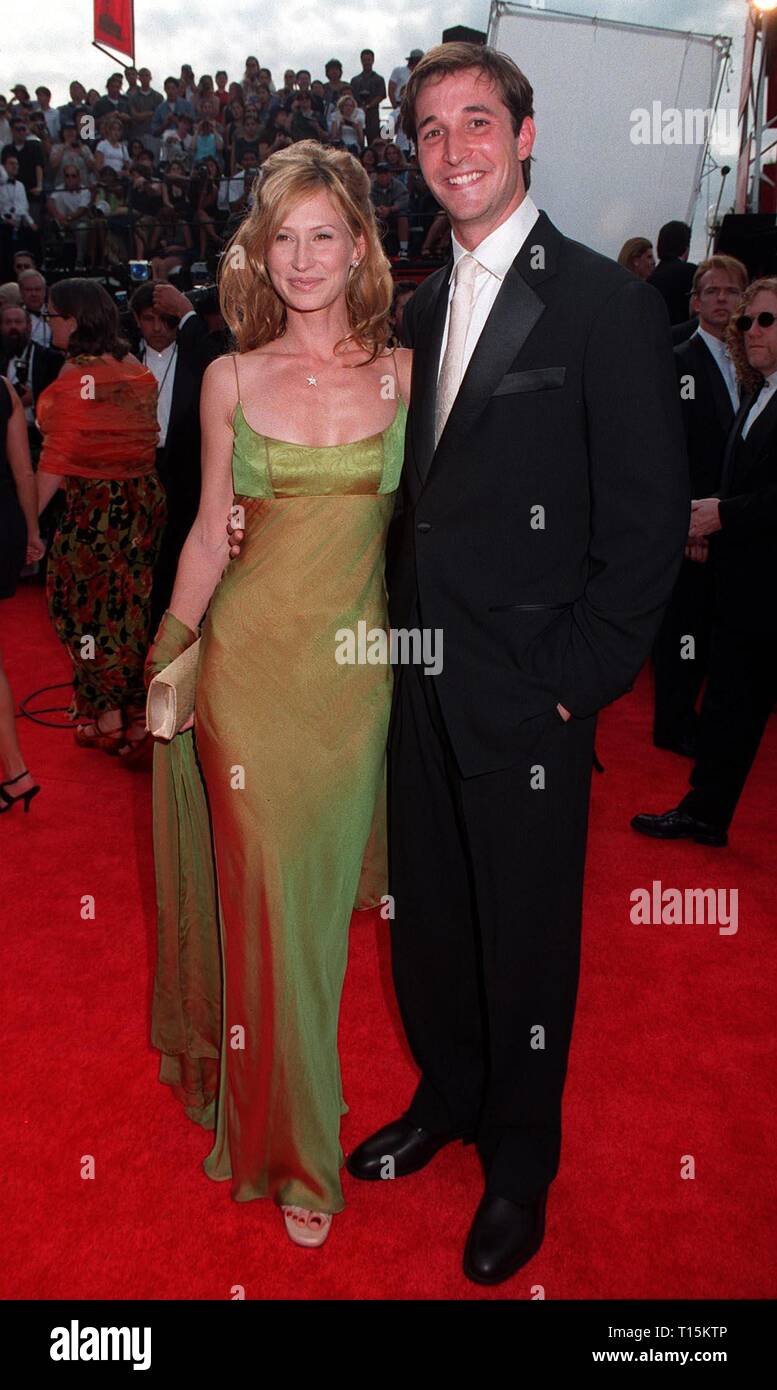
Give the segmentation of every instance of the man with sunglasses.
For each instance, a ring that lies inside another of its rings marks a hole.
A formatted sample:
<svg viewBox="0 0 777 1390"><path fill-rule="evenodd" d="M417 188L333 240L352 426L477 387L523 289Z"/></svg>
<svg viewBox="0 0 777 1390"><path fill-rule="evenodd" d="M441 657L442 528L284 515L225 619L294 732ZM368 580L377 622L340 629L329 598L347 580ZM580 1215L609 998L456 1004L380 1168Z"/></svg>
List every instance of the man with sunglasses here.
<svg viewBox="0 0 777 1390"><path fill-rule="evenodd" d="M745 293L743 313L736 319L732 347L744 385L748 387L727 444L718 494L693 501L689 540L709 539L716 588L708 680L700 715L697 758L690 779L691 789L676 808L659 815L639 814L630 823L639 833L662 839L688 838L709 846L726 846L728 831L777 697L777 569L775 562L777 515L777 277L755 281Z"/></svg>

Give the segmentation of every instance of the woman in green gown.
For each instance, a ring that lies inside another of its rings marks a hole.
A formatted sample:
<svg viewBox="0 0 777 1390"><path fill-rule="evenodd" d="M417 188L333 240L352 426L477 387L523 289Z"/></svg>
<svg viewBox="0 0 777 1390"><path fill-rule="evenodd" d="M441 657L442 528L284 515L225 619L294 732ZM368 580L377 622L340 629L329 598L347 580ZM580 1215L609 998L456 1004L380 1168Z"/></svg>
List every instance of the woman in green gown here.
<svg viewBox="0 0 777 1390"><path fill-rule="evenodd" d="M371 209L368 175L351 155L306 140L269 157L256 184L254 206L227 250L221 281L222 308L240 350L208 367L201 394L203 487L200 511L182 553L173 594L148 660L148 677L201 635L193 731L155 748L154 814L160 946L154 997L153 1042L163 1050L162 1079L174 1086L194 1120L212 1127L218 1066L215 1143L203 1166L211 1178L230 1181L235 1201L271 1196L282 1208L288 1233L299 1244L320 1245L343 1202L339 1129L343 1103L336 1033L353 906L375 904L385 890L384 771L391 688L391 665L344 659L359 635L388 629L383 553L402 465L411 353L386 351L392 282ZM245 537L239 559L230 565L225 521L235 505Z"/></svg>

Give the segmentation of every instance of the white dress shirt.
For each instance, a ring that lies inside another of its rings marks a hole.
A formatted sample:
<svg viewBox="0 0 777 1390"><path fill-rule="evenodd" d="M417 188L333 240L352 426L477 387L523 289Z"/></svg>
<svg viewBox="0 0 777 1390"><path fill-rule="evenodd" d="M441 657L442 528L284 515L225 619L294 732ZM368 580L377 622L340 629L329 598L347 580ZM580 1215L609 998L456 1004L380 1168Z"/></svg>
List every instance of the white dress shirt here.
<svg viewBox="0 0 777 1390"><path fill-rule="evenodd" d="M740 403L739 394L739 389L734 365L725 343L699 326L696 334L705 344L711 353L722 375L730 396L735 413L738 411Z"/></svg>
<svg viewBox="0 0 777 1390"><path fill-rule="evenodd" d="M160 430L160 434L157 447L161 449L165 446L168 432L177 362L178 344L177 338L159 353L142 340L142 357L144 364L156 378L158 383L157 418ZM181 318L178 324L178 332L195 311L191 310Z"/></svg>
<svg viewBox="0 0 777 1390"><path fill-rule="evenodd" d="M465 344L462 372L462 379L503 281L507 273L539 216L539 211L528 193L519 205L507 219L481 241L471 253L479 265L474 284L473 307ZM452 234L454 265L451 274L448 304L438 366L438 380L447 342L456 266L460 257L467 251Z"/></svg>
<svg viewBox="0 0 777 1390"><path fill-rule="evenodd" d="M32 342L42 347L50 347L52 340L52 332L50 323L39 314L30 311L30 337Z"/></svg>
<svg viewBox="0 0 777 1390"><path fill-rule="evenodd" d="M26 189L20 178L13 180L7 179L0 187L0 216L5 216L10 213L14 218L17 224L34 225L29 210L29 204Z"/></svg>
<svg viewBox="0 0 777 1390"><path fill-rule="evenodd" d="M747 415L741 434L741 438L746 438L754 422L769 404L777 390L777 371L766 377L766 383L762 388Z"/></svg>

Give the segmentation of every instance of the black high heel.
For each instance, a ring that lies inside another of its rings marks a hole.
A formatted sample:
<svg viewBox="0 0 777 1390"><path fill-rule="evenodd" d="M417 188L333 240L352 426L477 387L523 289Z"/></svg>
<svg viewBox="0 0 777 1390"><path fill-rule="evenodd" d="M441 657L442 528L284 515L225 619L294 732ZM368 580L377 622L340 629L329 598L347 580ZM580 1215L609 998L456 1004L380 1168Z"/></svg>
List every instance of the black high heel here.
<svg viewBox="0 0 777 1390"><path fill-rule="evenodd" d="M0 814L11 810L14 804L19 801L23 801L25 814L29 812L31 799L42 790L38 784L16 796L10 796L4 789L11 786L25 776L29 775L26 769L16 777L0 784Z"/></svg>

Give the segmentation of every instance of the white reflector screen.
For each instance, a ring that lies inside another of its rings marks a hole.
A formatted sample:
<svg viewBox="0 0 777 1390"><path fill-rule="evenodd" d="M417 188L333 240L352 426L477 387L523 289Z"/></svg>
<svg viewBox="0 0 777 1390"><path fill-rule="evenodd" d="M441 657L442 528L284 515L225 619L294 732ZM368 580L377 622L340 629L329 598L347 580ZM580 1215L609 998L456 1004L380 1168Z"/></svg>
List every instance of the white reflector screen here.
<svg viewBox="0 0 777 1390"><path fill-rule="evenodd" d="M713 107L722 57L719 45L710 37L596 20L504 3L491 3L488 44L511 56L533 85L537 133L530 186L534 200L566 234L614 258L629 236L648 236L654 243L660 226L670 220L692 220L708 125L700 116ZM650 114L650 132L678 134L677 111L682 119L683 143L633 143L634 113L642 109Z"/></svg>

